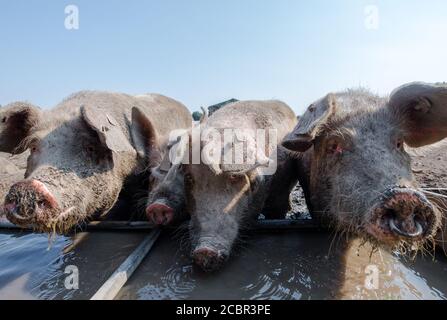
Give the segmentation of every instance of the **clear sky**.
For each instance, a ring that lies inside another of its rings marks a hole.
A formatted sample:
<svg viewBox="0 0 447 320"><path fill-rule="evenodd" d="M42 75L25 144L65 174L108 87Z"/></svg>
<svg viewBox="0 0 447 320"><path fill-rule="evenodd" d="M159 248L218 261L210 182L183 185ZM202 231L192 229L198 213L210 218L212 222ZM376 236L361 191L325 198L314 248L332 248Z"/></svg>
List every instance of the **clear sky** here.
<svg viewBox="0 0 447 320"><path fill-rule="evenodd" d="M231 98L244 99L282 99L299 113L310 103L329 92L352 87L364 86L383 95L403 83L416 80L431 81L447 81L447 1L375 0L318 0L310 1L288 0L127 0L0 0L0 104L4 105L15 100L27 100L43 107L52 107L69 94L84 89L97 89L135 94L150 92L162 93L181 101L193 110ZM79 30L66 30L65 25L65 6L73 4L79 8Z"/></svg>

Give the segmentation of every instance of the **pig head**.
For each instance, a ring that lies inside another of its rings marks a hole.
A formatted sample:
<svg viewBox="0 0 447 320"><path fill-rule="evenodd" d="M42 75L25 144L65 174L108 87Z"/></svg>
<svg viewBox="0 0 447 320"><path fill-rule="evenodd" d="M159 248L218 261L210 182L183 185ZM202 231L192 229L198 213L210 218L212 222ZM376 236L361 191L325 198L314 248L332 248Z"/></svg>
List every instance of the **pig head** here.
<svg viewBox="0 0 447 320"><path fill-rule="evenodd" d="M212 114L198 133L192 132L180 141L180 150L185 150L185 154L179 158L184 160L176 171L184 178L185 208L190 217L189 234L192 257L196 265L206 271L214 271L221 267L230 255L241 231L248 227L261 211L269 194L272 178L278 169L270 174L262 174L273 162L279 166L274 155L278 152L277 145L285 135L296 124L296 118L292 110L280 101L245 101L226 106ZM269 136L273 143L262 144L255 135L257 129L275 130L276 136ZM231 136L229 144L223 139L228 132ZM194 160L194 150L198 151L199 160ZM153 204L148 207L148 212L154 209ZM170 170L176 167L175 163Z"/></svg>
<svg viewBox="0 0 447 320"><path fill-rule="evenodd" d="M353 233L371 240L376 244L398 249L419 248L428 240L433 238L441 223L441 213L437 206L427 198L419 187L412 173L411 158L406 151L406 146L419 147L431 144L441 140L447 136L447 86L443 84L410 83L397 89L387 98L382 98L363 90L350 90L336 94L330 94L310 106L305 113L292 133L288 135L283 144L287 148L300 153L300 162L306 167L300 180L305 192L309 208L314 217L332 225L341 232Z"/></svg>
<svg viewBox="0 0 447 320"><path fill-rule="evenodd" d="M158 95L133 96L103 92L81 92L68 98L54 109L46 113L46 117L34 125L30 132L19 144L30 150L25 178L12 186L5 200L4 210L8 219L19 226L32 226L36 231L65 233L84 220L107 214L114 205L121 191L132 177L159 163L166 143L164 136L176 128L190 126L180 115L189 114L188 110L177 101Z"/></svg>

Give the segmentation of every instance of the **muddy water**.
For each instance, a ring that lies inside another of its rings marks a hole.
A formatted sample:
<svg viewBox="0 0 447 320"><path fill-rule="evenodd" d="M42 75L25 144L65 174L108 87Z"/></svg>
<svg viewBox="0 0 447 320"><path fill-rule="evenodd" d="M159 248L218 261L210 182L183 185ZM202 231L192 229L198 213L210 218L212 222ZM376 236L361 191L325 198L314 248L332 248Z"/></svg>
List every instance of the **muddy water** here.
<svg viewBox="0 0 447 320"><path fill-rule="evenodd" d="M250 235L239 247L224 269L215 274L205 274L193 267L189 258L187 248L180 249L180 236L165 232L129 282L121 292L118 299L338 299L445 299L447 295L447 261L441 254L436 259L419 257L416 262L409 262L385 252L376 253L370 258L370 248L366 245L361 248L356 240L348 246L336 242L331 245L332 236L326 233L294 232ZM107 232L81 233L71 237L57 237L48 249L48 238L42 235L2 232L0 236L0 299L88 299L124 260L143 238L145 233L117 233ZM79 271L79 290L69 290L65 288L66 270L75 265Z"/></svg>
<svg viewBox="0 0 447 320"><path fill-rule="evenodd" d="M178 249L179 240L168 234L164 234L151 253L145 260L131 280L120 293L118 299L447 299L447 260L442 255L435 259L419 257L416 262L410 262L382 251L371 255L371 249L368 245L360 246L360 241L353 241L347 245L332 243L332 235L324 233L300 232L291 232L283 234L259 234L251 236L241 247L222 270L216 274L205 274L191 265L187 250Z"/></svg>

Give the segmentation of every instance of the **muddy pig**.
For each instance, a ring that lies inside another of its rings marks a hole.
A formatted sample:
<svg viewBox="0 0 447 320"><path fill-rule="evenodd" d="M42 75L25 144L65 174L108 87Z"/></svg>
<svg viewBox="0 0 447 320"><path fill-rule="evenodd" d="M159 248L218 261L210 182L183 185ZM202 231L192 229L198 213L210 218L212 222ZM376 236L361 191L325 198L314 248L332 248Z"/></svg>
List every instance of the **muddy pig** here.
<svg viewBox="0 0 447 320"><path fill-rule="evenodd" d="M19 226L32 226L36 231L65 233L81 221L106 215L114 205L122 189L128 187L128 183L147 169L158 165L166 149L168 134L175 129L188 129L191 125L191 117L189 111L180 103L170 98L155 94L136 96L114 93L90 91L84 91L70 96L35 122L27 135L18 144L30 151L25 178L12 186L5 200L4 210L8 219ZM25 119L18 119L16 123L24 123Z"/></svg>
<svg viewBox="0 0 447 320"><path fill-rule="evenodd" d="M277 101L242 101L227 106L212 114L197 134L194 130L178 143L180 149L185 151L182 163L177 166L175 160L169 171L176 180L180 176L184 177L184 185L186 212L191 217L189 232L193 259L196 265L207 271L214 271L221 267L229 256L241 230L248 228L261 211L273 189L282 188L280 194L288 194L292 188L275 180L279 172L283 172L283 164L290 161L284 157L289 153L281 146L277 149L278 144L286 134L296 123L296 117L291 109L284 103ZM261 129L275 131L275 136L268 135L269 142L262 143L255 133ZM275 208L273 212L288 211L288 197L284 197L285 201L280 207ZM223 139L227 131L231 135L230 141ZM199 161L194 160L194 155L198 155ZM181 195L181 188L176 188L177 192ZM238 156L240 161L235 161ZM167 190L172 190L172 185ZM224 159L235 159L229 161Z"/></svg>
<svg viewBox="0 0 447 320"><path fill-rule="evenodd" d="M300 120L296 127L282 144L289 149L299 153L300 181L305 193L308 206L314 218L332 225L342 233L355 234L372 241L374 244L407 252L414 249L422 248L427 241L433 239L441 224L441 212L434 202L429 201L415 179L411 167L411 158L406 151L407 146L417 148L438 142L447 136L447 86L443 84L411 83L398 88L387 98L377 96L365 90L352 90L328 95L310 106Z"/></svg>

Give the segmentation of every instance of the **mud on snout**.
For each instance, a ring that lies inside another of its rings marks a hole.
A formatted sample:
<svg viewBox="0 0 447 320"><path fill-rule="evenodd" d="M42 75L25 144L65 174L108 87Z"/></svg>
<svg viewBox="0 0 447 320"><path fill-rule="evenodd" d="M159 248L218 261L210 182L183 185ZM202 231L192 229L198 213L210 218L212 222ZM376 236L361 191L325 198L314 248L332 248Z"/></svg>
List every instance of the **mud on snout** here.
<svg viewBox="0 0 447 320"><path fill-rule="evenodd" d="M219 241L216 237L210 237L201 237L199 241L194 244L194 248L191 253L194 264L206 272L213 272L217 271L222 268L225 263L229 257L229 249L225 246L223 241Z"/></svg>
<svg viewBox="0 0 447 320"><path fill-rule="evenodd" d="M31 227L34 231L41 232L64 234L68 232L75 225L83 220L84 216L79 213L78 207L74 206L66 208L62 208L57 198L48 188L45 184L37 180L25 180L12 186L6 197L3 208L3 212L8 220L20 227L26 228Z"/></svg>
<svg viewBox="0 0 447 320"><path fill-rule="evenodd" d="M441 224L441 213L434 204L429 201L423 193L415 189L398 187L392 187L388 189L378 198L366 217L363 227L367 234L379 243L394 247L404 244L409 244L416 248L420 247L428 240L433 239Z"/></svg>

